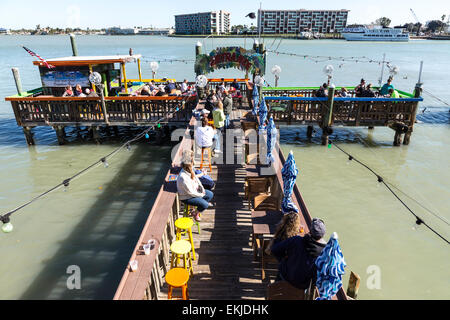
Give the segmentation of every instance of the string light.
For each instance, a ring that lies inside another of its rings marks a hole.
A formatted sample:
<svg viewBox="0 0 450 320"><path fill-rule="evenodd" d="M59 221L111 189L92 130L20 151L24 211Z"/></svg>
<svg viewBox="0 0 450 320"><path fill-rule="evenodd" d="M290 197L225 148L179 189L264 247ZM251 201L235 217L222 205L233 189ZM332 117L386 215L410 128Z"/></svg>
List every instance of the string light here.
<svg viewBox="0 0 450 320"><path fill-rule="evenodd" d="M109 165L105 157L101 159L102 164L103 163L105 168L108 168L109 166Z"/></svg>
<svg viewBox="0 0 450 320"><path fill-rule="evenodd" d="M3 232L8 233L13 230L13 226L10 222L10 215L18 211L57 189L63 186L64 188L64 192L66 192L69 186L70 181L80 176L95 167L100 163L103 163L106 169L109 165L106 158L112 157L116 154L122 149L125 148L129 151L131 149L130 145L134 142L140 140L144 135L147 139L149 137L148 132L156 127L160 128L161 126L160 122L161 122L173 116L174 113L180 111L179 107L175 107L174 111L170 112L164 117L156 121L154 126L153 124L148 128L120 146L110 153L104 157L82 170L75 174L71 177L64 180L59 184L35 197L24 204L0 216L0 220L3 224L2 229ZM181 101L182 105L185 106L185 101L190 96L185 96Z"/></svg>
<svg viewBox="0 0 450 320"><path fill-rule="evenodd" d="M1 218L1 222L3 223L2 227L2 231L5 233L9 233L13 231L13 225L11 224L9 216L6 216Z"/></svg>
<svg viewBox="0 0 450 320"><path fill-rule="evenodd" d="M149 134L147 132L145 135L146 140L147 139L149 139Z"/></svg>

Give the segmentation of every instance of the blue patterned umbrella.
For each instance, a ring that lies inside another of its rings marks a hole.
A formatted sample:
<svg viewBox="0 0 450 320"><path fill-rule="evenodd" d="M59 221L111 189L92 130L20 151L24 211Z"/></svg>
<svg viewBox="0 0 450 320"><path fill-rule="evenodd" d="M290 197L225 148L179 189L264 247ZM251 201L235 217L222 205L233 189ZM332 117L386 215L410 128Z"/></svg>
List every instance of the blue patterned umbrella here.
<svg viewBox="0 0 450 320"><path fill-rule="evenodd" d="M296 177L298 173L298 171L292 151L291 150L282 169L283 189L284 189L282 202L281 207L283 214L289 213L293 211L298 213L298 209L293 202L291 198L294 186L296 181Z"/></svg>
<svg viewBox="0 0 450 320"><path fill-rule="evenodd" d="M257 86L254 83L252 96L253 98L253 105L252 114L256 116L257 114L257 110L259 102L259 94Z"/></svg>
<svg viewBox="0 0 450 320"><path fill-rule="evenodd" d="M267 128L267 163L270 164L275 161L275 160L272 154L272 151L275 147L278 132L275 126L275 124L273 118L274 117L270 117L269 122Z"/></svg>
<svg viewBox="0 0 450 320"><path fill-rule="evenodd" d="M259 129L266 129L265 122L267 118L268 110L265 101L264 97L261 101L259 108L259 116L260 124Z"/></svg>
<svg viewBox="0 0 450 320"><path fill-rule="evenodd" d="M337 293L342 286L342 276L345 272L344 271L346 264L340 247L337 239L338 237L336 233L333 233L325 248L323 250L320 256L317 258L315 263L317 268L317 279L316 283L319 293L317 300L331 300L333 296Z"/></svg>

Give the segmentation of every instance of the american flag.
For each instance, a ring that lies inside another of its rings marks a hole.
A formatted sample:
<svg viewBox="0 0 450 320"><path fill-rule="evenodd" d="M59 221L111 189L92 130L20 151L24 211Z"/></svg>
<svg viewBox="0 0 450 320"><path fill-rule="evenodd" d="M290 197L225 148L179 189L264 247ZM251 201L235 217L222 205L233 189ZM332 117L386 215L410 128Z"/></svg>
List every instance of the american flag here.
<svg viewBox="0 0 450 320"><path fill-rule="evenodd" d="M56 67L50 64L44 59L42 58L37 54L31 50L23 46L22 46L25 51L26 51L32 56L36 57L43 62L46 66L46 67L50 69L50 68L54 68Z"/></svg>

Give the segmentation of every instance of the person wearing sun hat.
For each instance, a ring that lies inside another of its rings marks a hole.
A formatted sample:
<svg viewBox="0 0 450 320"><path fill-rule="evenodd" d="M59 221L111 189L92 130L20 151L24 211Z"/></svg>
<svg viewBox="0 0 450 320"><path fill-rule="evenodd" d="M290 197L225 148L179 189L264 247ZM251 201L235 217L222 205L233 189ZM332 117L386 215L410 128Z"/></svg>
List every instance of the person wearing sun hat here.
<svg viewBox="0 0 450 320"><path fill-rule="evenodd" d="M316 271L315 261L322 251L326 244L323 238L325 234L326 230L323 220L314 217L309 228L309 233L303 237L299 235L291 237L285 240L273 243L271 253L280 261L277 280L283 280L288 282L295 287L299 289L308 289L311 280L315 281L317 270Z"/></svg>

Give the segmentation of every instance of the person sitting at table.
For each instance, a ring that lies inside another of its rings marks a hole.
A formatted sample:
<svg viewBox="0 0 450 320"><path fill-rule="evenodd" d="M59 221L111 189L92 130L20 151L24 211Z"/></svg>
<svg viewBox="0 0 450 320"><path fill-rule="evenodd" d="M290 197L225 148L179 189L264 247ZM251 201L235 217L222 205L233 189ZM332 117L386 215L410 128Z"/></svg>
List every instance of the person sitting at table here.
<svg viewBox="0 0 450 320"><path fill-rule="evenodd" d="M157 87L157 91L155 92L155 96L165 96L166 94L165 89L163 85L161 85Z"/></svg>
<svg viewBox="0 0 450 320"><path fill-rule="evenodd" d="M169 80L169 81L165 89L169 96L170 95L176 95L176 86L174 82L172 81L174 80Z"/></svg>
<svg viewBox="0 0 450 320"><path fill-rule="evenodd" d="M72 87L69 85L68 84L65 88L65 90L62 96L63 97L73 97L74 95L74 93Z"/></svg>
<svg viewBox="0 0 450 320"><path fill-rule="evenodd" d="M271 253L271 249L274 243L279 243L277 242L283 241L294 236L300 235L301 223L299 215L295 212L291 212L284 215L282 219L278 224L275 231L274 235L265 251L267 255Z"/></svg>
<svg viewBox="0 0 450 320"><path fill-rule="evenodd" d="M77 84L74 91L74 96L77 97L85 97L85 95L82 90L81 86L78 84Z"/></svg>
<svg viewBox="0 0 450 320"><path fill-rule="evenodd" d="M237 83L237 79L234 79L232 83L231 82L231 87L235 89L236 91L240 90L240 86L238 82Z"/></svg>
<svg viewBox="0 0 450 320"><path fill-rule="evenodd" d="M310 232L303 237L296 235L285 240L273 243L271 253L280 261L279 266L279 271L277 279L286 281L298 289L307 289L311 281L315 282L317 271L315 264L316 259L321 253L326 244L323 238L326 230L324 222L320 219L314 218L311 223Z"/></svg>
<svg viewBox="0 0 450 320"><path fill-rule="evenodd" d="M362 92L361 97L375 97L375 92L372 91L372 85L370 82Z"/></svg>
<svg viewBox="0 0 450 320"><path fill-rule="evenodd" d="M199 179L196 175L194 170L192 158L190 157L183 158L181 162L181 166L182 168L178 176L177 181L177 190L179 197L180 201L186 204L194 206L197 208L193 216L196 221L201 221L200 214L202 212L210 206L212 206L210 202L214 195L210 190L206 190L201 183Z"/></svg>
<svg viewBox="0 0 450 320"><path fill-rule="evenodd" d="M336 94L340 97L348 97L348 92L346 88L344 87L342 87L340 91Z"/></svg>
<svg viewBox="0 0 450 320"><path fill-rule="evenodd" d="M316 92L315 96L318 97L327 97L328 95L328 87L327 83L323 83L323 84Z"/></svg>
<svg viewBox="0 0 450 320"><path fill-rule="evenodd" d="M149 86L147 85L145 85L143 86L135 92L136 95L149 96L153 95L152 94L152 91L151 91Z"/></svg>
<svg viewBox="0 0 450 320"><path fill-rule="evenodd" d="M365 80L362 78L359 85L355 87L355 96L357 97L361 97L365 89L366 89Z"/></svg>
<svg viewBox="0 0 450 320"><path fill-rule="evenodd" d="M393 87L392 82L393 78L390 76L387 81L388 82L384 84L380 90L380 95L385 96L389 94L389 89L394 89L394 85Z"/></svg>
<svg viewBox="0 0 450 320"><path fill-rule="evenodd" d="M388 93L388 97L391 98L400 98L398 91L392 88L390 89L389 89Z"/></svg>

